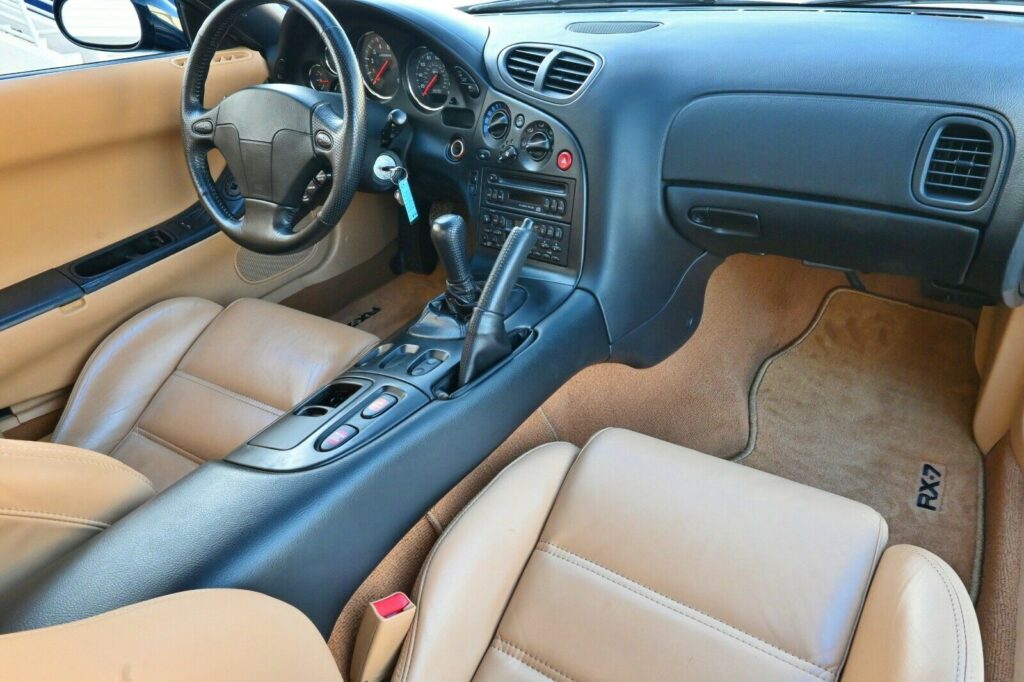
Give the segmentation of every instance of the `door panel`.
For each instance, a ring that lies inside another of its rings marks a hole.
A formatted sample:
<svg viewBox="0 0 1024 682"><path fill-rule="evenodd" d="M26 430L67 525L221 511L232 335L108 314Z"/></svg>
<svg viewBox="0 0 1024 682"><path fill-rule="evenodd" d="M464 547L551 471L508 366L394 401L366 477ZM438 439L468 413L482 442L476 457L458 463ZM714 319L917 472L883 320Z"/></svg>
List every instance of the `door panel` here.
<svg viewBox="0 0 1024 682"><path fill-rule="evenodd" d="M0 204L5 212L0 224L0 289L116 243L173 217L198 200L186 168L179 129L179 103L184 57L176 55L112 63L0 80L0 134L6 145L0 157ZM338 228L305 257L270 264L218 234L60 307L0 331L0 408L17 407L0 425L38 416L39 404L53 405L49 395L71 387L92 350L119 324L151 304L176 296L201 296L225 305L240 297L268 297L277 301L304 286L330 278L372 258L396 239L397 208L388 196L359 194ZM206 86L209 104L235 91L266 80L265 60L256 52L235 49L219 53ZM224 162L210 157L215 176Z"/></svg>
<svg viewBox="0 0 1024 682"><path fill-rule="evenodd" d="M185 164L179 125L179 100L183 67L180 56L169 56L109 63L0 80L0 139L4 140L5 151L0 157L0 206L5 207L0 254L0 288L71 261L166 220L197 201ZM260 54L247 50L230 50L211 69L207 87L207 99L214 102L239 89L265 80L268 71ZM218 172L223 163L210 159Z"/></svg>

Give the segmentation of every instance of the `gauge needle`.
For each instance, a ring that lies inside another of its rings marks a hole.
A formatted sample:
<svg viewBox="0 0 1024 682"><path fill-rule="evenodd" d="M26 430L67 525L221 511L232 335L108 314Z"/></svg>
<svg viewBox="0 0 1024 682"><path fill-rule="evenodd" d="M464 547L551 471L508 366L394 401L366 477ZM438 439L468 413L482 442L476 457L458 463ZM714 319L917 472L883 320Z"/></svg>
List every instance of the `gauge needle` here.
<svg viewBox="0 0 1024 682"><path fill-rule="evenodd" d="M439 79L439 73L435 73L426 86L422 92L422 96L426 97L437 83Z"/></svg>
<svg viewBox="0 0 1024 682"><path fill-rule="evenodd" d="M390 60L386 60L382 65L374 77L372 83L374 85L376 85L384 75L390 66Z"/></svg>

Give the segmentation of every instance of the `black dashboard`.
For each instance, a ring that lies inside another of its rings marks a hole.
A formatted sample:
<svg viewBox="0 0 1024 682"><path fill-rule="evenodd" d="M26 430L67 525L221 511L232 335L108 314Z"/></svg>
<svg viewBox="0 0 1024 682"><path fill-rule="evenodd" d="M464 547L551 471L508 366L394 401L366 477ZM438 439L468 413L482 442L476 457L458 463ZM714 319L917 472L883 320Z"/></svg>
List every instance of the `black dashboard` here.
<svg viewBox="0 0 1024 682"><path fill-rule="evenodd" d="M1024 265L1022 173L1014 132L1024 118L1024 100L1013 84L1020 69L1021 16L959 9L921 8L698 7L468 14L438 5L401 0L387 3L336 2L332 5L358 51L368 95L378 110L400 108L410 116L410 138L395 148L417 184L466 203L476 229L475 244L482 257L492 256L509 227L533 216L543 241L530 263L548 276L562 276L595 294L602 305L615 358L634 364L654 363L684 341L698 321L705 277L723 257L733 253L773 253L829 267L917 276L932 296L970 303L1021 304ZM286 20L275 78L330 88L330 70L316 41ZM684 314L685 326L666 321L665 312Z"/></svg>

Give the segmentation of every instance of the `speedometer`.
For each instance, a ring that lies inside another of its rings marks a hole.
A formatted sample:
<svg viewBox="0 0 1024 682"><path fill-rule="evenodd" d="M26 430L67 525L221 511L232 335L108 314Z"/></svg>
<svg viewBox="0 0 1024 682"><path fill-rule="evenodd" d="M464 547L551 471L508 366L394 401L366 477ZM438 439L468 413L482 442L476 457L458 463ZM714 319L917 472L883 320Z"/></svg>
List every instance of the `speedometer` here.
<svg viewBox="0 0 1024 682"><path fill-rule="evenodd" d="M440 110L447 102L451 91L451 80L447 69L440 57L426 47L418 47L410 56L409 62L410 66L408 79L410 92L415 101L425 109L432 111Z"/></svg>
<svg viewBox="0 0 1024 682"><path fill-rule="evenodd" d="M371 93L382 100L389 100L398 92L400 85L399 65L393 49L378 33L368 32L361 37L358 44L358 52L361 72L365 86Z"/></svg>

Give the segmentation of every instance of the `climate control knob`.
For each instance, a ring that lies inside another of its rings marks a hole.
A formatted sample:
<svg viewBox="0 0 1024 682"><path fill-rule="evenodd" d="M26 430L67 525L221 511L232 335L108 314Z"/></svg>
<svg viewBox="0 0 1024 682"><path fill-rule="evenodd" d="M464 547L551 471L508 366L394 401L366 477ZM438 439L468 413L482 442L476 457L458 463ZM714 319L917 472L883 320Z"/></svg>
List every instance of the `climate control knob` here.
<svg viewBox="0 0 1024 682"><path fill-rule="evenodd" d="M499 154L498 161L502 163L513 163L518 158L519 152L516 146L510 145L505 145Z"/></svg>
<svg viewBox="0 0 1024 682"><path fill-rule="evenodd" d="M499 140L503 140L509 133L512 123L512 116L508 106L501 102L497 102L488 107L483 118L483 132L492 139Z"/></svg>
<svg viewBox="0 0 1024 682"><path fill-rule="evenodd" d="M527 126L522 137L521 146L523 151L532 159L537 162L543 162L549 157L554 146L554 135L549 125L542 122L535 122Z"/></svg>

